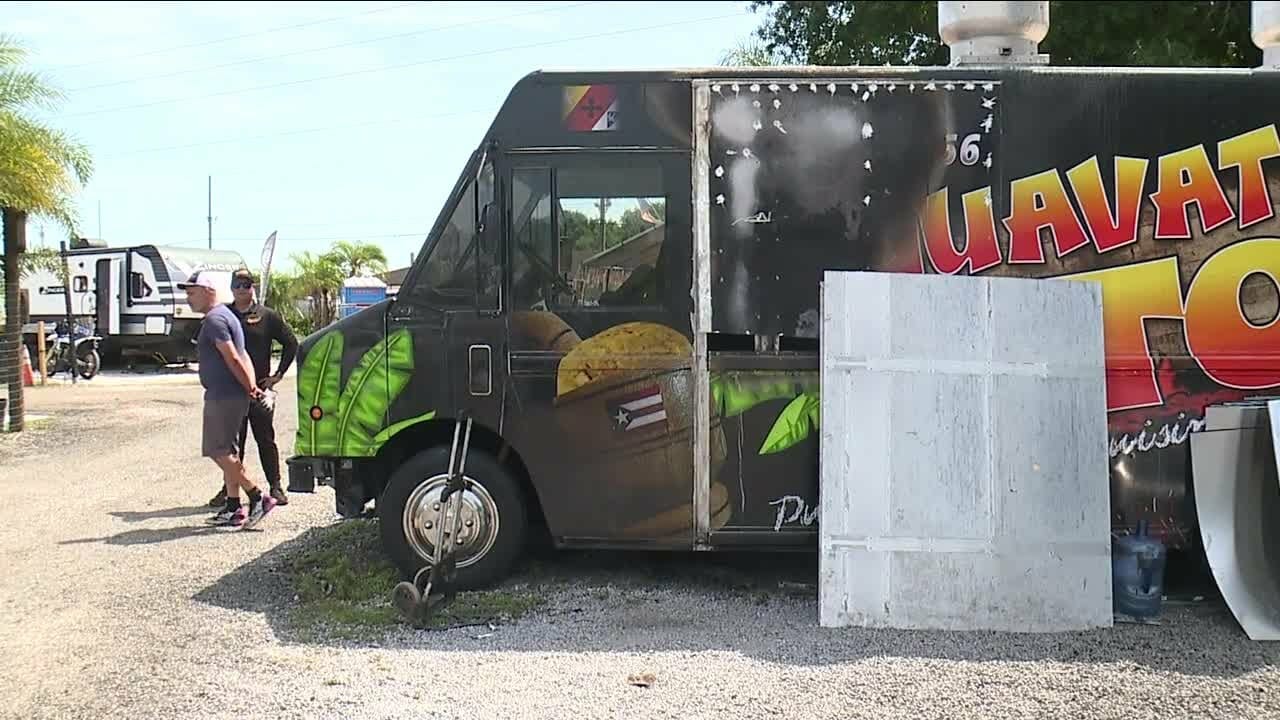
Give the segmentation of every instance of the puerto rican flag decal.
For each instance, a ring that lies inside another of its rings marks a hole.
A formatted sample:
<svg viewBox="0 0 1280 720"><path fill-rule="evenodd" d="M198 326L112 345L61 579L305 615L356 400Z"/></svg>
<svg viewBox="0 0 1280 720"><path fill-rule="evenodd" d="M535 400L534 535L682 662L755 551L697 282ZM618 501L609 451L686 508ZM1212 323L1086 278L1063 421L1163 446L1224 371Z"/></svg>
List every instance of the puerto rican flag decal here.
<svg viewBox="0 0 1280 720"><path fill-rule="evenodd" d="M569 86L564 89L563 119L566 129L572 132L614 131L617 127L618 103L616 88L608 85L592 85L590 86Z"/></svg>
<svg viewBox="0 0 1280 720"><path fill-rule="evenodd" d="M667 417L660 387L655 385L615 400L607 404L611 422L617 431L627 432L648 428L666 428Z"/></svg>

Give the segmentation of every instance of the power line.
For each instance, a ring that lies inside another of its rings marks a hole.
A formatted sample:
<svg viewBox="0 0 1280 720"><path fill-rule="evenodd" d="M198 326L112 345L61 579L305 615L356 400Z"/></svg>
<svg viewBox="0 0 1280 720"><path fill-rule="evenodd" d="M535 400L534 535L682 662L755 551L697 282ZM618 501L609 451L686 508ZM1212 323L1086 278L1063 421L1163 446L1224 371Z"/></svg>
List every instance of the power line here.
<svg viewBox="0 0 1280 720"><path fill-rule="evenodd" d="M722 15L684 20L636 28L584 35L521 45L498 48L451 56L309 78L178 98L174 98L126 106L66 114L70 116L82 116L124 111L263 90L272 89L383 72L443 62L466 59L512 51L538 48L578 41L603 38L737 17L739 13Z"/></svg>
<svg viewBox="0 0 1280 720"><path fill-rule="evenodd" d="M420 0L406 3L349 14L278 27L184 45L155 49L134 54L68 65L54 66L47 69L54 70L67 70L92 65L127 60L186 49L208 46L245 38L253 37L323 24L395 10L411 6L426 4L426 0Z"/></svg>
<svg viewBox="0 0 1280 720"><path fill-rule="evenodd" d="M599 0L590 1L550 8L545 8L519 13L468 21L449 25L432 27L406 32L365 39L316 48L312 48L269 56L239 60L216 65L181 70L165 73L74 88L69 92L81 92L110 87L209 71L314 53L397 39L492 22L500 20L561 11L597 4Z"/></svg>
<svg viewBox="0 0 1280 720"><path fill-rule="evenodd" d="M489 108L468 110L428 115L416 115L409 117L369 121L359 123L292 130L248 136L237 137L175 145L143 148L101 156L103 160L141 154L194 148L225 144L232 144L297 135L353 129L372 126L420 122L426 120L431 120L493 112Z"/></svg>

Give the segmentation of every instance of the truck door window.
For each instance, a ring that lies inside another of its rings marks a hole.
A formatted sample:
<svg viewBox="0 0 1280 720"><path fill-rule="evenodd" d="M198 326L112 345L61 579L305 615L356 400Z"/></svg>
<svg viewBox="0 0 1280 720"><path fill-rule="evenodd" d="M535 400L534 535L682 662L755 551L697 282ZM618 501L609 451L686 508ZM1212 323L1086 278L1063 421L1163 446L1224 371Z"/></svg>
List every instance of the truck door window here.
<svg viewBox="0 0 1280 720"><path fill-rule="evenodd" d="M591 166L558 169L555 177L560 255L558 267L572 287L573 304L579 307L611 306L642 307L659 305L657 271L659 254L665 241L665 212L667 196L661 166L656 162L634 157L600 162Z"/></svg>
<svg viewBox="0 0 1280 720"><path fill-rule="evenodd" d="M476 298L477 274L475 265L476 249L475 237L476 199L474 184L470 184L462 195L438 241L433 248L419 284L432 297L432 301L454 306L471 306Z"/></svg>
<svg viewBox="0 0 1280 720"><path fill-rule="evenodd" d="M512 196L512 300L514 309L543 309L556 304L554 296L557 277L556 249L553 242L551 183L551 171L547 168L518 168L513 171Z"/></svg>

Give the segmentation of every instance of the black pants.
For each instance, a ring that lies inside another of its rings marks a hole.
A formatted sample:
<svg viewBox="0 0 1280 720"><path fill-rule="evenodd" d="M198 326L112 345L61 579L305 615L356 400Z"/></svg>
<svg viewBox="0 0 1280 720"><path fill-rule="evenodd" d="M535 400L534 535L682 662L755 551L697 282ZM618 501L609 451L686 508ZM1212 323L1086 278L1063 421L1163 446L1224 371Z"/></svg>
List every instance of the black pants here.
<svg viewBox="0 0 1280 720"><path fill-rule="evenodd" d="M252 427L253 437L258 448L261 465L270 487L279 487L281 482L278 453L273 422L273 414L260 407L257 402L250 402L248 415L241 421L237 445L241 462L244 460L248 427Z"/></svg>

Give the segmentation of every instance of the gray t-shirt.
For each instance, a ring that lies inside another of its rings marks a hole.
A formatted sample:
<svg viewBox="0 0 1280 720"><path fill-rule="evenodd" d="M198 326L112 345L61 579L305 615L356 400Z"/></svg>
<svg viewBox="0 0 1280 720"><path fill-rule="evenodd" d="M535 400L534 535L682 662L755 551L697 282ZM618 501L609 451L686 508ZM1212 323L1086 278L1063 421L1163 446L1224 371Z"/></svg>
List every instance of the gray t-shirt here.
<svg viewBox="0 0 1280 720"><path fill-rule="evenodd" d="M216 343L224 341L232 341L237 353L243 354L245 350L243 330L238 319L224 304L218 304L208 311L202 322L197 341L200 380L209 395L221 396L246 395L244 387L237 379L216 347Z"/></svg>

